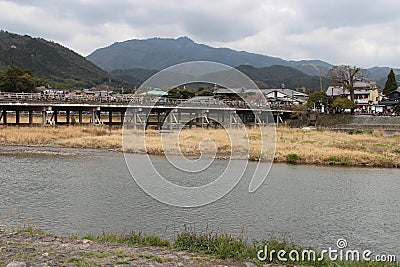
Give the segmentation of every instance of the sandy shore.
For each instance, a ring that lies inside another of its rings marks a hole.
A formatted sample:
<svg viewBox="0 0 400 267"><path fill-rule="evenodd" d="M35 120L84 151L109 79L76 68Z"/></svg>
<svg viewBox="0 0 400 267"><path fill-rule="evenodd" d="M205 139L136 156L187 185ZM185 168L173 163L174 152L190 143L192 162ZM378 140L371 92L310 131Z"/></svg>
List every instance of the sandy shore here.
<svg viewBox="0 0 400 267"><path fill-rule="evenodd" d="M306 130L284 127L277 127L276 132L276 152L274 156L274 161L308 164L359 166L382 167L400 167L400 135L386 136L383 131L374 131L356 132L352 134L327 130ZM33 127L0 126L0 145L42 146L101 149L122 151L122 129L116 128L111 131L105 126L83 126ZM184 154L196 156L200 155L199 143L205 138L214 142L216 147L216 156L223 158L230 156L232 146L228 134L223 129L190 129L181 131L179 137L179 148ZM132 146L127 149L132 152L154 154L159 155L164 153L162 142L163 134L157 131L146 131L146 148ZM247 129L247 136L239 137L248 140L250 147L249 159L256 160L266 157L260 151L260 143L262 139L259 129ZM215 145L211 144L211 148Z"/></svg>

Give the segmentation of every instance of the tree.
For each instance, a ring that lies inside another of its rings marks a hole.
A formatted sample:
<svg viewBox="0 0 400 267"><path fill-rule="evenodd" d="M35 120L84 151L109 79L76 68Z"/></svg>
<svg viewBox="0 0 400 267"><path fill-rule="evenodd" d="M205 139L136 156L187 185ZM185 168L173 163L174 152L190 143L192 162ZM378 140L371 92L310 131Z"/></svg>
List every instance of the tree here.
<svg viewBox="0 0 400 267"><path fill-rule="evenodd" d="M395 74L393 70L394 69L391 69L387 77L387 78L384 89L383 90L383 94L386 95L387 95L398 88L398 86L396 80Z"/></svg>
<svg viewBox="0 0 400 267"><path fill-rule="evenodd" d="M313 108L315 107L319 109L321 108L321 105L325 105L326 106L329 102L330 100L324 91L318 91L310 94L308 99L307 101L307 105L309 108Z"/></svg>
<svg viewBox="0 0 400 267"><path fill-rule="evenodd" d="M24 70L16 66L12 66L5 72L0 74L0 91L17 92L33 92L35 89L34 82L34 78L29 70Z"/></svg>
<svg viewBox="0 0 400 267"><path fill-rule="evenodd" d="M328 76L331 78L333 86L342 86L344 91L348 88L350 95L350 99L354 104L354 83L356 80L365 81L367 78L367 72L366 70L356 66L352 67L348 65L338 65L340 66L335 66L328 72ZM354 114L354 108L352 108L350 113Z"/></svg>
<svg viewBox="0 0 400 267"><path fill-rule="evenodd" d="M188 99L194 97L195 93L186 89L184 89L174 88L168 91L168 96L169 98L184 99Z"/></svg>
<svg viewBox="0 0 400 267"><path fill-rule="evenodd" d="M343 97L339 97L335 99L331 105L333 107L341 110L345 109L349 109L354 110L356 108L356 104L352 101L347 98Z"/></svg>

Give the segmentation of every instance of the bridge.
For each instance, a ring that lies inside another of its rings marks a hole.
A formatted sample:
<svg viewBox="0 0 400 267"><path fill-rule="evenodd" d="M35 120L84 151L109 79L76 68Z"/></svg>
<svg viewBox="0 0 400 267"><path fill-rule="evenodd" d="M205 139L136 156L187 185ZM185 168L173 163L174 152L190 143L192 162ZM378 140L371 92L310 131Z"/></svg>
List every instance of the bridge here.
<svg viewBox="0 0 400 267"><path fill-rule="evenodd" d="M127 115L134 128L149 128L161 129L165 127L172 129L183 124L190 128L195 127L217 127L221 124L227 127L231 127L243 123L247 125L259 125L271 123L281 123L290 116L291 111L283 107L259 106L234 100L230 101L225 100L219 101L211 97L187 99L151 98L132 95L119 95L115 97L106 96L102 97L88 96L65 96L61 95L47 96L42 94L12 93L0 93L0 123L4 125L34 125L39 126L52 125L91 124L122 125Z"/></svg>

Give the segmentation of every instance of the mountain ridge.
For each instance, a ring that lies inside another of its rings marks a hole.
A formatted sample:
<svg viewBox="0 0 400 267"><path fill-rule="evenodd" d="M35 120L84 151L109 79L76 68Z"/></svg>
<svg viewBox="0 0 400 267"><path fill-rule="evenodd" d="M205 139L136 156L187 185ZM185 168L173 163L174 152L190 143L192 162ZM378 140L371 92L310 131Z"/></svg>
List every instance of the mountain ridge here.
<svg viewBox="0 0 400 267"><path fill-rule="evenodd" d="M38 77L38 83L43 85L52 84L53 86L71 88L88 88L113 79L111 75L82 56L70 49L52 41L48 41L42 38L35 38L28 35L22 35L11 33L4 31L0 31L0 70L5 70L12 66L17 66L21 68L30 70L37 79Z"/></svg>
<svg viewBox="0 0 400 267"><path fill-rule="evenodd" d="M217 48L202 44L197 43L185 36L176 38L165 38L133 39L120 42L116 42L107 47L99 48L87 56L87 59L91 61L105 70L110 71L118 69L131 69L135 68L148 69L162 69L177 64L189 61L201 61L205 60L214 61L234 67L241 65L251 65L258 68L276 65L281 65L296 68L310 75L318 76L321 69L325 75L333 65L321 60L310 60L288 61L281 58L264 55L245 51L238 51L230 48L220 47Z"/></svg>

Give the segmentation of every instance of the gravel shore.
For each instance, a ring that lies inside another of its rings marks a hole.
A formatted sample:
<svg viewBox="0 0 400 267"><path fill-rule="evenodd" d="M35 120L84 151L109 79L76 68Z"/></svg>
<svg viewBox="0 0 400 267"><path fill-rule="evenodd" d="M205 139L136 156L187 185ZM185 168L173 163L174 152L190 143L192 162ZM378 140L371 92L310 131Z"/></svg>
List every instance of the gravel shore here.
<svg viewBox="0 0 400 267"><path fill-rule="evenodd" d="M46 234L40 234L33 232L8 232L4 230L0 230L0 266L9 267L21 267L32 266L37 267L54 266L75 267L102 266L106 267L117 266L214 266L256 266L248 262L234 262L182 251L176 251L167 247L147 247L129 246L121 244L96 242L83 239L76 239L72 237L63 237ZM278 266L269 264L264 266Z"/></svg>

